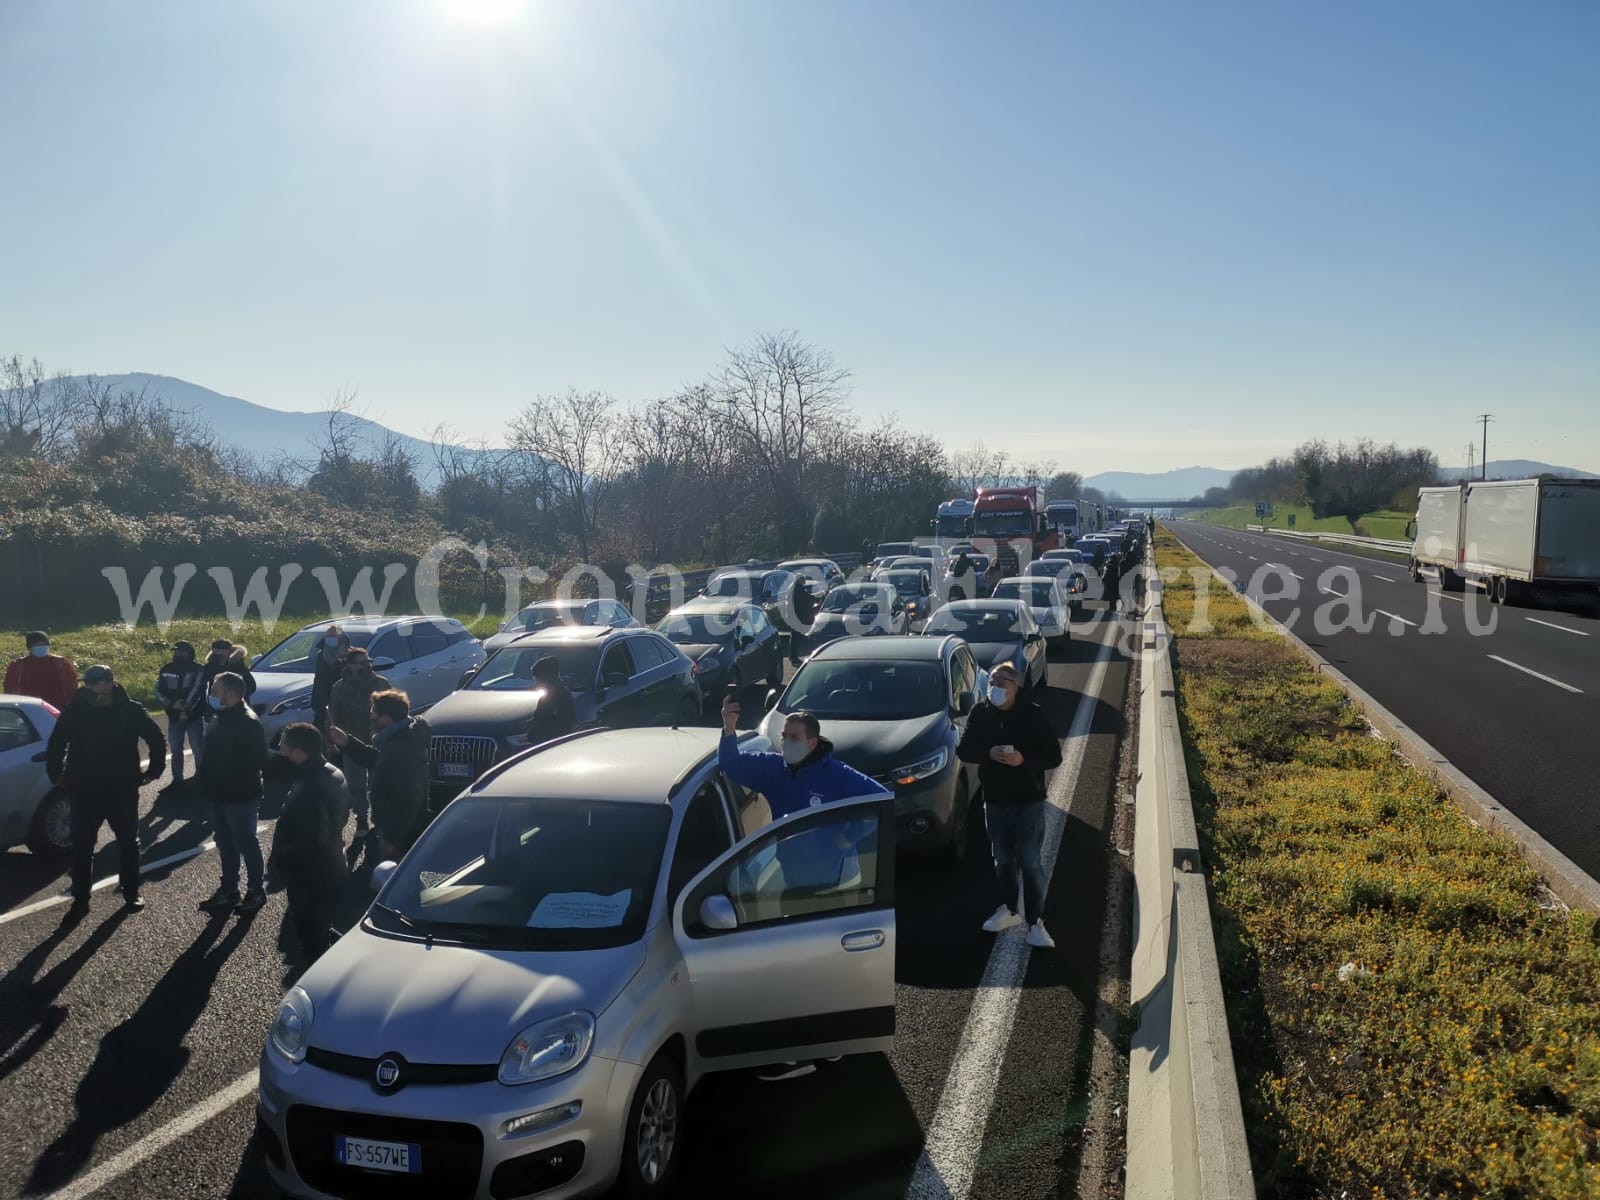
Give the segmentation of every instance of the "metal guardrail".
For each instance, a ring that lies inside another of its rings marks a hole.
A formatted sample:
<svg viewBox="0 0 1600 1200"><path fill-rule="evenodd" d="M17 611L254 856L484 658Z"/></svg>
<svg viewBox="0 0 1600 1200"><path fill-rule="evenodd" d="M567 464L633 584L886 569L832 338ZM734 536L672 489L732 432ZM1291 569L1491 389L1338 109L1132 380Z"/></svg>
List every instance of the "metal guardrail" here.
<svg viewBox="0 0 1600 1200"><path fill-rule="evenodd" d="M1414 545L1410 540L1384 539L1319 532L1302 532L1256 525L1246 525L1247 530L1260 532L1303 540L1324 542L1385 550L1398 553L1409 553Z"/></svg>
<svg viewBox="0 0 1600 1200"><path fill-rule="evenodd" d="M1170 640L1151 552L1142 642L1134 858L1135 902L1131 995L1138 1024L1130 1045L1129 1096L1125 1196L1130 1200L1244 1200L1255 1192L1216 952L1206 879L1193 812L1177 712Z"/></svg>

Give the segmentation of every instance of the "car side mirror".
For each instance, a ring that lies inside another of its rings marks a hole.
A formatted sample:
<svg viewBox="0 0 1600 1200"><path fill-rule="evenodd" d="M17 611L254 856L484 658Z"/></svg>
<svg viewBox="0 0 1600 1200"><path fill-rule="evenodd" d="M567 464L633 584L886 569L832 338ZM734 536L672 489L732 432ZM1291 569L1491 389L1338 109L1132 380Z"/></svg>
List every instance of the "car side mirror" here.
<svg viewBox="0 0 1600 1200"><path fill-rule="evenodd" d="M738 640L739 647L742 649L750 647L755 643L755 638L751 635L747 634L741 636Z"/></svg>
<svg viewBox="0 0 1600 1200"><path fill-rule="evenodd" d="M459 690L467 686L477 673L477 668L467 670L461 675L455 686L455 690Z"/></svg>
<svg viewBox="0 0 1600 1200"><path fill-rule="evenodd" d="M971 691L963 691L958 695L956 709L957 715L964 717L969 715L974 710L976 703L975 694Z"/></svg>
<svg viewBox="0 0 1600 1200"><path fill-rule="evenodd" d="M386 657L381 657L372 660L371 665L375 672L379 672L392 669L397 665L394 659Z"/></svg>
<svg viewBox="0 0 1600 1200"><path fill-rule="evenodd" d="M700 923L706 928L717 931L731 931L738 928L737 917L733 905L727 896L720 894L713 894L705 898L700 905L699 914Z"/></svg>
<svg viewBox="0 0 1600 1200"><path fill-rule="evenodd" d="M775 706L781 694L781 689L775 688L770 688L767 693L764 700L764 711L771 711Z"/></svg>
<svg viewBox="0 0 1600 1200"><path fill-rule="evenodd" d="M250 660L250 664L252 669L259 665L259 664L265 656L264 654L256 654Z"/></svg>
<svg viewBox="0 0 1600 1200"><path fill-rule="evenodd" d="M374 893L379 892L387 883L392 876L397 867L397 862L387 860L379 863L373 870L371 877L371 888Z"/></svg>

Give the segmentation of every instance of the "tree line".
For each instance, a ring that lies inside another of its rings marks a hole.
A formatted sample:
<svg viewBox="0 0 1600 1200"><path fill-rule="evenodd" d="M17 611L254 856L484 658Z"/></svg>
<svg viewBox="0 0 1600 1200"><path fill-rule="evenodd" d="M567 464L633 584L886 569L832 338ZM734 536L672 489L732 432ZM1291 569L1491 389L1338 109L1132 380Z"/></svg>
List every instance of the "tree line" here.
<svg viewBox="0 0 1600 1200"><path fill-rule="evenodd" d="M1377 510L1413 511L1419 487L1441 482L1439 462L1433 452L1419 448L1404 449L1394 444L1379 445L1368 438L1332 446L1317 438L1300 445L1288 456L1276 457L1262 465L1235 473L1227 486L1210 489L1196 499L1214 507L1265 501L1310 507L1317 518L1344 516L1352 521Z"/></svg>

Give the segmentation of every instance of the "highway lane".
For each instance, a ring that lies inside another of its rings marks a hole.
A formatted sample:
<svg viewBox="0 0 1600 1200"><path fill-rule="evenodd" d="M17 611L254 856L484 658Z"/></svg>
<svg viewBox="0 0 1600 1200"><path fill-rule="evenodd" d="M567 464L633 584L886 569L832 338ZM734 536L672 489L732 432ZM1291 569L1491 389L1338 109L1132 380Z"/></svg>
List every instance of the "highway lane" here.
<svg viewBox="0 0 1600 1200"><path fill-rule="evenodd" d="M902 873L899 901L898 1034L894 1055L827 1063L815 1075L774 1085L743 1075L711 1077L690 1100L684 1197L758 1189L781 1196L901 1196L917 1177L925 1136L975 1084L987 1098L954 1155L941 1157L930 1196L1055 1197L1075 1168L1091 1042L1102 913L1109 871L1123 867L1106 849L1129 663L1124 654L1098 644L1106 629L1077 627L1074 643L1053 662L1045 707L1063 735L1080 709L1080 691L1095 680L1099 694L1085 703L1073 774L1058 771L1051 795L1068 810L1046 914L1059 950L1025 960L1008 1037L975 1047L969 1018L995 939L977 928L995 902L980 829L969 860L958 868L912 861ZM255 919L208 919L194 907L215 886L215 854L204 851L148 875L146 912L124 916L112 892L98 892L88 920L63 927L57 868L12 852L0 864L0 1095L0 1194L192 1198L269 1196L252 1135L253 1103L247 1082L288 975L282 955L283 898L277 894ZM142 806L147 862L204 844L208 830L202 804L158 801L148 788ZM351 889L342 920L353 922L368 898ZM963 1049L982 1069L952 1076L951 1066ZM276 809L263 810L264 841L270 841ZM114 863L103 853L96 878L114 873ZM945 1174L966 1184L942 1188Z"/></svg>
<svg viewBox="0 0 1600 1200"><path fill-rule="evenodd" d="M1464 772L1592 875L1600 875L1600 793L1595 784L1594 731L1600 727L1600 621L1592 615L1550 609L1491 606L1480 592L1442 593L1433 581L1412 582L1404 566L1265 535L1176 520L1170 525L1186 544L1213 567L1243 582L1264 607L1415 730ZM1373 621L1369 630L1333 627L1351 618ZM1298 592L1293 598L1270 599L1288 585ZM1330 618L1318 628L1319 608Z"/></svg>

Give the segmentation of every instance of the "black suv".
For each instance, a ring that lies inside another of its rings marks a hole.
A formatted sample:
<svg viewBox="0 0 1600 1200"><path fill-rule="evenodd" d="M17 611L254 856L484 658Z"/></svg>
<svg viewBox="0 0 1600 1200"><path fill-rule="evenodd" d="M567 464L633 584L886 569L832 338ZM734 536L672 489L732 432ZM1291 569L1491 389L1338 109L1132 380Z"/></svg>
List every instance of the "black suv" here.
<svg viewBox="0 0 1600 1200"><path fill-rule="evenodd" d="M431 730L430 799L436 808L447 802L496 762L528 747L527 727L542 697L531 674L536 661L552 655L557 659L562 680L572 692L579 726L594 725L616 727L696 723L702 710L692 662L669 641L649 629L584 626L557 626L519 637L496 652L483 665L463 678L460 688L431 708L426 715Z"/></svg>

